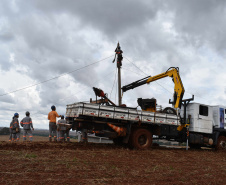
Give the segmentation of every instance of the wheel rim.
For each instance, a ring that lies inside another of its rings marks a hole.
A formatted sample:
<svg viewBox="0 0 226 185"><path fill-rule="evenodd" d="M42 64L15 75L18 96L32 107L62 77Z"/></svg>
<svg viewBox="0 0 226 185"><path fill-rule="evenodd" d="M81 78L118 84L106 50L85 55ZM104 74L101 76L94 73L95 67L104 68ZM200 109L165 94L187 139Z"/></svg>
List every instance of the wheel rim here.
<svg viewBox="0 0 226 185"><path fill-rule="evenodd" d="M138 143L142 146L146 144L147 142L147 136L145 135L140 135L138 139Z"/></svg>
<svg viewBox="0 0 226 185"><path fill-rule="evenodd" d="M220 144L219 144L222 149L226 149L226 141L221 141Z"/></svg>

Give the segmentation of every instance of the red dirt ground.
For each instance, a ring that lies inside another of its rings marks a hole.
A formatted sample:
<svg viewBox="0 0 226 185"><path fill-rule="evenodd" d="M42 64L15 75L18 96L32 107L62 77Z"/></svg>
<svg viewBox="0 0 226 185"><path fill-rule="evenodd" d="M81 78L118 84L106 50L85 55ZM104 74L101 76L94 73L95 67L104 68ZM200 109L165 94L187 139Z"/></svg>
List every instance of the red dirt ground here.
<svg viewBox="0 0 226 185"><path fill-rule="evenodd" d="M94 143L83 144L75 142L71 143L51 143L44 141L36 141L32 143L10 143L3 140L0 144L0 184L52 184L142 184L215 184L226 184L226 152L219 152L212 150L191 150L157 147L142 151L129 149L118 147L112 144L92 144Z"/></svg>

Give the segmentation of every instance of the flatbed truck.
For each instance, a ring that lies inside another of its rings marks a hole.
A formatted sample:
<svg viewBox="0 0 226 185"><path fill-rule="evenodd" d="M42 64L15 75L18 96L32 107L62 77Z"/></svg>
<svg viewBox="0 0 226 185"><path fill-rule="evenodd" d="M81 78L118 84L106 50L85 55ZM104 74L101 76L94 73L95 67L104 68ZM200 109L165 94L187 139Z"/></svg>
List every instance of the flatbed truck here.
<svg viewBox="0 0 226 185"><path fill-rule="evenodd" d="M188 142L190 148L199 148L203 146L207 146L215 148L218 150L226 150L226 106L213 106L197 103L190 103L194 98L182 100L185 91L180 77L178 68L171 68L164 73L151 77L146 78L132 83L126 86L122 87L123 92L151 82L167 76L172 77L175 84L174 91L174 101L169 101L174 107L168 107L162 110L156 110L156 99L145 99L139 98L138 103L143 110L138 110L137 108L97 104L80 102L67 105L66 112L67 122L72 125L72 130L85 130L89 133L94 133L98 136L111 138L116 145L127 145L132 148L145 149L152 147L153 136L170 141L184 142Z"/></svg>

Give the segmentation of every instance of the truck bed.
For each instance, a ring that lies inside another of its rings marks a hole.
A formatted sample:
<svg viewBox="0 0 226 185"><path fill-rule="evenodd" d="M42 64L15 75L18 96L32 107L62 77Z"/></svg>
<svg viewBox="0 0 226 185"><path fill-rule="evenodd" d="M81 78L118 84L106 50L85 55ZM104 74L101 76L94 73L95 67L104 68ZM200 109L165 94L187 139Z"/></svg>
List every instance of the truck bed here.
<svg viewBox="0 0 226 185"><path fill-rule="evenodd" d="M162 113L137 110L136 108L128 107L109 106L97 104L80 102L76 103L67 105L66 112L66 117L73 117L75 120L80 118L80 116L84 116L102 118L118 120L123 120L127 121L136 122L141 121L141 123L145 123L175 125L180 125L180 120L179 116L172 114L168 114Z"/></svg>

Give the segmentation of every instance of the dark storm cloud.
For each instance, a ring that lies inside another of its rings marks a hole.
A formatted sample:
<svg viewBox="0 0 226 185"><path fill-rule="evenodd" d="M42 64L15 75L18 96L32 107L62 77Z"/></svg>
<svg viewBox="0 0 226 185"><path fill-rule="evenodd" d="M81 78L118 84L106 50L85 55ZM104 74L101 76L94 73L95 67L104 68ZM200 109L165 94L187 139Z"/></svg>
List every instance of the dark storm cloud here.
<svg viewBox="0 0 226 185"><path fill-rule="evenodd" d="M96 48L89 47L84 39L80 36L76 34L79 28L73 29L71 28L67 29L67 22L70 24L70 20L66 22L65 24L61 22L62 26L60 27L56 24L57 18L45 18L45 16L41 14L37 15L31 13L30 17L26 16L20 16L10 22L11 29L13 30L16 36L16 40L11 48L10 48L15 55L15 62L23 65L29 69L27 74L38 81L42 81L66 72L83 67L87 64L89 64L93 57L93 53L95 53ZM82 77L80 82L86 83L85 78L83 82ZM49 73L45 73L46 69ZM96 73L93 70L92 73ZM87 71L89 72L89 68Z"/></svg>
<svg viewBox="0 0 226 185"><path fill-rule="evenodd" d="M150 58L157 53L166 60L170 60L172 64L178 65L182 58L179 49L176 44L180 44L180 38L187 39L186 42L200 43L204 43L206 39L225 40L218 38L222 34L214 35L210 35L211 28L215 27L207 22L212 23L220 18L217 10L223 11L222 5L223 1L204 1L176 1L138 1L100 1L42 1L39 0L35 1L4 1L2 11L5 18L10 18L9 25L14 34L12 38L16 39L15 44L10 49L15 52L16 57L16 61L30 68L28 72L31 77L41 81L83 65L85 61L91 61L93 53L97 53L101 46L101 42L98 47L90 46L82 36L75 33L83 29L93 29L99 31L109 42L115 42L116 39L123 43L123 47L128 51L124 55L131 56L135 56L143 60ZM156 21L158 13L174 13L173 23L175 27L181 34L176 40L170 40L168 35L160 31L160 26ZM48 73L42 73L45 69L48 69ZM220 47L223 43L219 43L215 46ZM83 83L83 78L79 78ZM206 27L205 31L201 30Z"/></svg>
<svg viewBox="0 0 226 185"><path fill-rule="evenodd" d="M173 23L177 31L180 32L180 36L186 43L194 45L198 47L206 43L210 44L215 49L223 52L225 48L225 34L226 28L224 19L226 11L225 7L226 1L202 0L199 1L195 0L188 1L174 0L169 1L138 1L113 1L50 1L46 2L42 1L36 1L35 5L37 9L44 12L56 14L59 13L70 13L76 16L80 21L80 27L89 26L93 28L99 30L111 40L122 38L122 36L128 35L127 42L131 39L137 41L135 43L142 48L150 48L151 51L156 50L159 46L162 51L170 52L170 46L166 48L164 45L161 33L158 35L159 30L153 31L156 27L145 27L151 20L155 20L159 12L168 13L174 13L174 18ZM170 43L172 48L173 43ZM156 32L155 35L151 33ZM147 53L145 49L144 53Z"/></svg>
<svg viewBox="0 0 226 185"><path fill-rule="evenodd" d="M156 5L159 3L155 1L132 1L128 0L122 1L118 0L112 1L103 1L99 0L95 1L90 0L86 1L62 1L59 0L55 1L36 1L35 6L41 11L49 13L50 12L55 14L64 13L70 13L76 16L80 21L81 27L89 25L94 28L103 32L110 37L115 36L120 33L130 31L128 30L137 27L141 27L146 21L155 17L156 13Z"/></svg>
<svg viewBox="0 0 226 185"><path fill-rule="evenodd" d="M225 51L226 47L225 43L226 39L225 35L226 29L225 19L226 13L226 1L222 0L198 0L200 1L195 0L185 1L176 0L174 1L166 1L167 7L166 11L170 11L174 13L174 19L175 17L174 23L175 27L180 34L181 37L189 44L199 47L204 44L208 44L212 47L216 49L216 51L223 53L221 54L226 54Z"/></svg>
<svg viewBox="0 0 226 185"><path fill-rule="evenodd" d="M187 2L181 1L158 2L154 1L141 1L138 3L134 1L55 1L31 1L26 4L22 3L17 4L20 13L27 8L27 12L21 15L14 20L15 26L12 25L12 29L16 31L19 38L21 38L28 50L26 56L29 61L24 63L27 65L34 61L43 66L43 69L52 64L52 68L48 73L54 72L61 73L68 69L70 69L76 64L80 65L77 59L90 60L92 53L96 52L95 48L91 48L81 36L72 35L74 42L71 43L69 37L64 33L72 33L72 27L66 25L70 25L74 19L79 21L73 28L75 33L80 29L86 27L94 28L106 36L109 41L115 41L113 37L122 40L123 47L127 49L128 53L144 58L149 57L156 52L162 52L166 59L176 59L180 55L175 47L175 43L167 38L168 36L159 31L159 25L156 25L154 21L158 12L175 12L175 27L182 32L182 36L191 42L197 43L204 42L205 38L197 40L199 28L198 25L206 24L203 18L210 10L210 6L214 9L218 9L219 5L210 1L201 6L202 1L191 1ZM72 17L65 17L66 22L63 26L57 21L60 17L71 13L74 16L72 20L68 20ZM41 76L41 73L31 72L35 77L45 78ZM185 37L185 32L190 33L189 38ZM21 44L18 43L17 50L20 50ZM86 51L85 56L83 56L81 51ZM20 61L26 61L26 59L20 58ZM218 14L214 14L211 18L215 16L216 18ZM62 67L62 61L66 64ZM191 29L198 30L192 32ZM36 65L36 69L41 68ZM189 27L192 23L194 26ZM193 14L190 16L189 12Z"/></svg>

